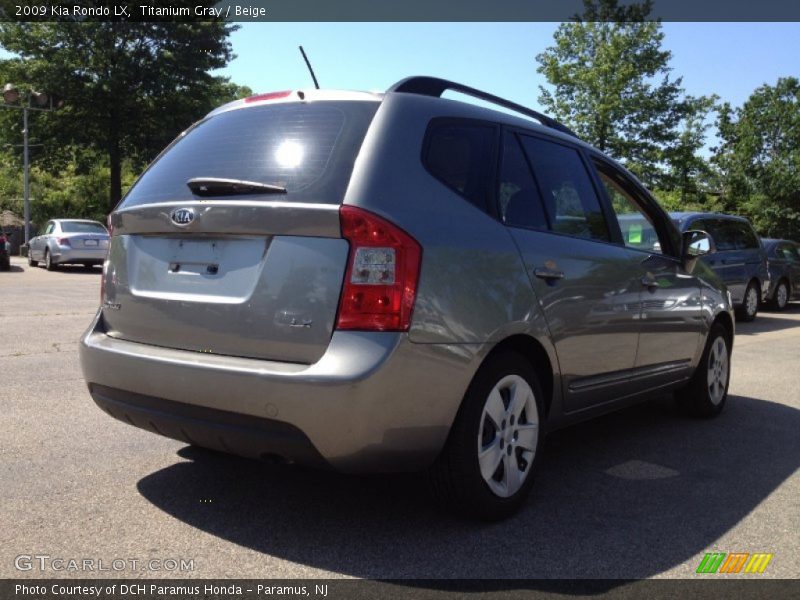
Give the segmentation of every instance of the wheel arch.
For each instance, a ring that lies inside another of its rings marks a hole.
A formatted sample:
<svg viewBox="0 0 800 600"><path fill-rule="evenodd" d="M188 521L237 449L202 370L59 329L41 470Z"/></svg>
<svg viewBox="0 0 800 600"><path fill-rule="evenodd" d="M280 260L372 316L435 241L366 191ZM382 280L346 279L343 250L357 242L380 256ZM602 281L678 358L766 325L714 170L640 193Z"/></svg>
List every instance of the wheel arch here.
<svg viewBox="0 0 800 600"><path fill-rule="evenodd" d="M732 349L734 339L735 327L734 320L728 312L722 311L714 317L714 320L711 325L712 329L714 325L719 324L724 327L728 334L729 345Z"/></svg>
<svg viewBox="0 0 800 600"><path fill-rule="evenodd" d="M555 392L555 384L556 378L553 363L545 347L534 337L523 334L515 334L504 339L496 344L483 360L482 365L487 359L500 352L513 351L523 356L531 365L537 375L545 397L544 413L546 417L550 415Z"/></svg>

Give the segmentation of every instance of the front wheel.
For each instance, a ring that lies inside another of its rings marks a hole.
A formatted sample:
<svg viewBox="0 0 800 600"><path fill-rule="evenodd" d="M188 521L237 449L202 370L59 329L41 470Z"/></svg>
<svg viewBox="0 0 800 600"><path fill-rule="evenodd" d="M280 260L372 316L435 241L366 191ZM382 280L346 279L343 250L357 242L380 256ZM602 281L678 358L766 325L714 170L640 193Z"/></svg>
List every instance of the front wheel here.
<svg viewBox="0 0 800 600"><path fill-rule="evenodd" d="M540 455L543 438L541 431L544 398L535 371L525 358L515 352L501 352L486 360L468 388L444 449L430 470L429 477L434 496L443 507L469 517L493 521L510 516L522 505L532 486L534 472Z"/></svg>
<svg viewBox="0 0 800 600"><path fill-rule="evenodd" d="M687 386L675 392L675 397L678 404L685 412L693 416L710 417L718 415L723 409L727 399L730 376L730 354L731 348L730 337L727 330L721 324L717 323L712 327L700 362L692 378Z"/></svg>
<svg viewBox="0 0 800 600"><path fill-rule="evenodd" d="M33 260L32 256L31 251L32 250L28 249L28 253L27 260L28 266L33 267L37 267L38 265L38 261L34 260Z"/></svg>
<svg viewBox="0 0 800 600"><path fill-rule="evenodd" d="M759 297L759 293L756 282L750 282L747 286L742 304L736 311L739 320L745 322L749 322L754 320L758 311Z"/></svg>

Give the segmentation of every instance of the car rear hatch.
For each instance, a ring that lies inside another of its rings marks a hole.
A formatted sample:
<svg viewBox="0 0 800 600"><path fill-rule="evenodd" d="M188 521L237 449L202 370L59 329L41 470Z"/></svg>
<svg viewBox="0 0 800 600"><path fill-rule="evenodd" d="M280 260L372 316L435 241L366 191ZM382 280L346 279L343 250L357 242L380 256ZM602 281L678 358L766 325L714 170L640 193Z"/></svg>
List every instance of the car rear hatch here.
<svg viewBox="0 0 800 600"><path fill-rule="evenodd" d="M108 237L106 234L94 233L74 233L61 237L67 237L72 248L80 250L104 250L108 248Z"/></svg>
<svg viewBox="0 0 800 600"><path fill-rule="evenodd" d="M341 234L339 211L360 146L379 102L373 101L264 102L214 114L181 136L148 169L112 215L113 236L104 280L105 298L102 310L108 336L177 349L311 364L324 355L334 328L349 246Z"/></svg>

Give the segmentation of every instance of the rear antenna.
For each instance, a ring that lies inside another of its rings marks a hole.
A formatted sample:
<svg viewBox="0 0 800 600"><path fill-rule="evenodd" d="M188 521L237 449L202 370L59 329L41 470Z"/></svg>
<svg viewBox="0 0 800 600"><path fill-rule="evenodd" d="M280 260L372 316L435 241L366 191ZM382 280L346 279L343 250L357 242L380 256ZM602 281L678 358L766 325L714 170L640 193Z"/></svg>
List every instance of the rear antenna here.
<svg viewBox="0 0 800 600"><path fill-rule="evenodd" d="M317 79L315 75L312 67L302 46L302 44L299 49L306 64L310 73L316 89L320 89Z"/></svg>

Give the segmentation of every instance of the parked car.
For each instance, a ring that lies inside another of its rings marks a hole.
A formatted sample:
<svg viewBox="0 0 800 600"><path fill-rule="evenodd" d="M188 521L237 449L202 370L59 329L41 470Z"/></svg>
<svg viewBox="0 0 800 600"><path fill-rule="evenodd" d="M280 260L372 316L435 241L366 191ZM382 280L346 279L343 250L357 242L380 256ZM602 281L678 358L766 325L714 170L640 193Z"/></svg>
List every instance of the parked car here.
<svg viewBox="0 0 800 600"><path fill-rule="evenodd" d="M800 247L796 242L780 239L762 239L768 257L770 276L770 287L766 296L767 305L774 310L784 310L790 300L800 300Z"/></svg>
<svg viewBox="0 0 800 600"><path fill-rule="evenodd" d="M0 271L10 271L11 266L10 263L10 247L11 245L9 240L4 232L0 231Z"/></svg>
<svg viewBox="0 0 800 600"><path fill-rule="evenodd" d="M47 222L41 234L31 239L29 243L28 258L28 264L35 267L41 261L49 271L55 270L59 265L68 264L81 264L87 267L103 264L108 249L109 235L104 225L96 221L80 219L54 219Z"/></svg>
<svg viewBox="0 0 800 600"><path fill-rule="evenodd" d="M721 278L730 291L736 310L737 317L743 321L752 321L756 317L760 303L765 300L770 286L770 279L766 252L759 237L746 218L718 213L700 213L676 212L670 215L680 231L699 230L708 232L714 239L716 246L716 253L702 258Z"/></svg>
<svg viewBox="0 0 800 600"><path fill-rule="evenodd" d="M143 174L110 217L113 234L104 273L101 308L79 345L83 373L93 400L116 419L188 443L250 457L325 466L345 472L428 471L436 498L455 511L487 519L503 518L520 506L531 487L545 432L672 391L683 409L702 416L718 415L726 403L734 329L731 299L720 279L696 257L713 249L713 240L703 232L679 233L657 202L631 174L547 116L478 90L435 78L415 77L397 83L384 94L311 90L260 95L222 106L181 135ZM439 97L450 89L517 112L518 116ZM638 232L621 233L619 217L641 215Z"/></svg>

